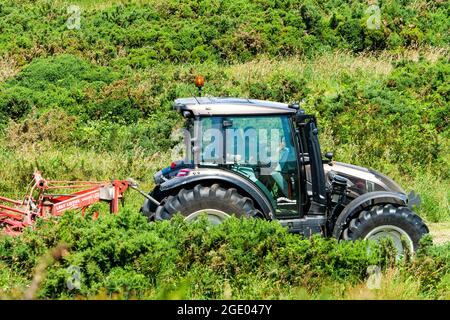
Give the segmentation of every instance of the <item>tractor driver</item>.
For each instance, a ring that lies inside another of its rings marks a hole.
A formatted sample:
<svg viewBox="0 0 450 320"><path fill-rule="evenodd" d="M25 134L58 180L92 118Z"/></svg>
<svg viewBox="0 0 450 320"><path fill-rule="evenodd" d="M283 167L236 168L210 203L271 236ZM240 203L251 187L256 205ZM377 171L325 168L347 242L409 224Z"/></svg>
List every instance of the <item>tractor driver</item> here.
<svg viewBox="0 0 450 320"><path fill-rule="evenodd" d="M283 137L280 142L280 144L278 148L277 149L278 158L278 162L274 169L271 173L271 175L274 180L284 196L288 199L288 184L284 177L283 177L282 173L287 161L288 161L289 150L286 146L285 142L285 138Z"/></svg>

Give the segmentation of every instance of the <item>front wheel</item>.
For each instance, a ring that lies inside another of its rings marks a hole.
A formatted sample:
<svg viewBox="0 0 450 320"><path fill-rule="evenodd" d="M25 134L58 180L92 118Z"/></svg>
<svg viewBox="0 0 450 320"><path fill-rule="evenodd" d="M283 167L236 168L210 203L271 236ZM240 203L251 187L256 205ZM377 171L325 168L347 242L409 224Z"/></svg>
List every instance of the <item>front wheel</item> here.
<svg viewBox="0 0 450 320"><path fill-rule="evenodd" d="M418 249L420 238L429 232L427 227L419 216L406 207L396 207L391 204L376 206L366 210L362 211L359 216L350 221L349 226L343 231L343 240L355 240L359 239L379 241L381 239L386 237L391 239L397 251L397 257L402 257L407 249L411 254Z"/></svg>

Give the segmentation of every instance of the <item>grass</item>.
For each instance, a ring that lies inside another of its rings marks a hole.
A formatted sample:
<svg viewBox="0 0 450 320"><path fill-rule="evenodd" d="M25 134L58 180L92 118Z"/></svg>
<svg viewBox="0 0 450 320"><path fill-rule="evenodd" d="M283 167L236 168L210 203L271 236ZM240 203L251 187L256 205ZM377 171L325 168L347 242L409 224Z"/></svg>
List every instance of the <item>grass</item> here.
<svg viewBox="0 0 450 320"><path fill-rule="evenodd" d="M440 245L450 242L450 222L442 222L438 223L430 223L428 224L430 231L430 232L433 236L433 243Z"/></svg>

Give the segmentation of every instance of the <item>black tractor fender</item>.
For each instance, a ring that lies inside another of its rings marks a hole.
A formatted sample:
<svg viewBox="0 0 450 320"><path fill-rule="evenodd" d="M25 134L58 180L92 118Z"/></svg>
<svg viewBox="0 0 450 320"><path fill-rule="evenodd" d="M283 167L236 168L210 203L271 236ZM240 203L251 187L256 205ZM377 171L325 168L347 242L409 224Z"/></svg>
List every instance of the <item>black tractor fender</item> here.
<svg viewBox="0 0 450 320"><path fill-rule="evenodd" d="M261 211L265 218L271 220L274 216L274 209L270 201L261 189L254 183L247 178L243 177L236 173L227 170L219 169L211 169L206 169L192 170L191 175L183 177L176 177L164 182L158 186L158 197L160 198L173 193L183 188L191 188L198 184L211 185L216 183L224 187L231 188L236 188L241 195L251 198L254 202L255 207Z"/></svg>
<svg viewBox="0 0 450 320"><path fill-rule="evenodd" d="M392 204L400 206L406 206L408 203L408 196L404 193L384 191L375 191L366 193L356 198L349 203L342 211L338 217L334 226L333 231L333 237L340 239L343 231L350 221L352 219L363 210L381 204Z"/></svg>

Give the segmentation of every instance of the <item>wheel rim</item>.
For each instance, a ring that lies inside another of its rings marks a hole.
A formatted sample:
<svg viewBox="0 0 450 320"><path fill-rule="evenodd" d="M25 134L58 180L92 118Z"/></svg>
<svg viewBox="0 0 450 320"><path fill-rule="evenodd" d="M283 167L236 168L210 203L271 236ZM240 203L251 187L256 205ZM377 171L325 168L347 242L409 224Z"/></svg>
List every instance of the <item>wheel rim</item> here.
<svg viewBox="0 0 450 320"><path fill-rule="evenodd" d="M191 222L198 219L202 214L206 213L208 221L212 224L215 225L222 223L224 220L230 217L231 216L222 211L214 209L202 209L188 215L185 219L185 221L190 222Z"/></svg>
<svg viewBox="0 0 450 320"><path fill-rule="evenodd" d="M388 237L391 238L395 248L397 252L396 258L398 259L405 255L405 249L402 240L403 237L406 241L406 249L412 254L414 250L413 242L409 235L402 229L396 226L390 225L382 225L384 226L379 226L370 231L364 238L366 240L379 241L380 239Z"/></svg>

